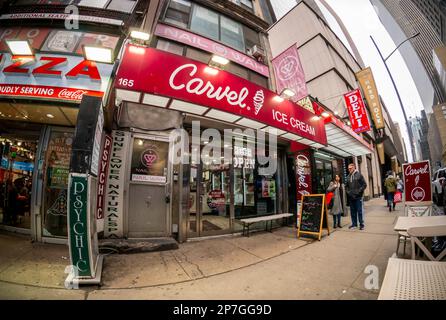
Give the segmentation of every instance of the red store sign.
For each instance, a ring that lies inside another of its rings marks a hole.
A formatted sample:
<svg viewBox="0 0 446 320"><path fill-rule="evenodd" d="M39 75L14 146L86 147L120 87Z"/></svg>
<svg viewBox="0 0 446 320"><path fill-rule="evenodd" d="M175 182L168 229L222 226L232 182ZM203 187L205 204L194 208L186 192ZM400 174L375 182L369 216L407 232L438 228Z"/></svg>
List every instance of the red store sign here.
<svg viewBox="0 0 446 320"><path fill-rule="evenodd" d="M115 88L137 91L169 97L239 115L262 123L300 136L324 145L327 144L324 122L314 117L312 113L301 107L287 100L280 102L276 100L277 94L267 89L225 71L220 71L216 74L207 73L208 65L181 56L150 48L135 47L129 44L126 49L116 76Z"/></svg>
<svg viewBox="0 0 446 320"><path fill-rule="evenodd" d="M0 97L6 97L29 98L58 100L69 102L80 102L84 94L102 97L107 89L113 66L104 64L98 64L94 62L85 60L81 57L47 54L49 55L36 54L34 60L16 59L13 60L11 54L0 54Z"/></svg>
<svg viewBox="0 0 446 320"><path fill-rule="evenodd" d="M429 161L423 161L414 163L403 164L403 175L405 195L405 203L415 203L428 202L432 201L431 180L430 169L430 165Z"/></svg>
<svg viewBox="0 0 446 320"><path fill-rule="evenodd" d="M297 152L295 159L296 179L297 201L301 200L303 195L307 195L312 193L312 180L311 163L310 161L311 157L309 149L304 151Z"/></svg>
<svg viewBox="0 0 446 320"><path fill-rule="evenodd" d="M370 125L365 106L359 89L357 89L344 95L345 102L347 107L351 123L352 129L357 133L365 132L371 130Z"/></svg>

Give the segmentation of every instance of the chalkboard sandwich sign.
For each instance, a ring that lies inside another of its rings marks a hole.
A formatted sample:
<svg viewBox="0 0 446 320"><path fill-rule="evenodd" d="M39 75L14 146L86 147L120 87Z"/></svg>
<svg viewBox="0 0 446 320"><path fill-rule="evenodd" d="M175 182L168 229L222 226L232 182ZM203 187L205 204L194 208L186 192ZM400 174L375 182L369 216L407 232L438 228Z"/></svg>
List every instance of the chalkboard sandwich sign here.
<svg viewBox="0 0 446 320"><path fill-rule="evenodd" d="M329 230L327 220L327 211L325 203L325 194L311 194L309 195L302 195L302 202L300 208L298 231L297 235L299 239L301 234L317 235L319 241L321 238L323 229L327 229L329 235Z"/></svg>

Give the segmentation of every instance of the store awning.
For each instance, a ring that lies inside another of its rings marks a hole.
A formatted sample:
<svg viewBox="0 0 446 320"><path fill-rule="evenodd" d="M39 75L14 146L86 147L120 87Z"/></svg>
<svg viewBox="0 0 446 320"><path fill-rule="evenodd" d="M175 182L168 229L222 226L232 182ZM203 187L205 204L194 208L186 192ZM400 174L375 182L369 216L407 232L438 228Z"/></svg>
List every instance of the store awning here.
<svg viewBox="0 0 446 320"><path fill-rule="evenodd" d="M324 121L309 111L285 99L279 99L276 93L223 70L212 69L207 65L200 62L152 48L141 47L133 45L127 45L118 70L114 86L117 100L130 102L178 111L192 115L229 123L238 126L266 131L274 129L279 137L318 148L326 146L326 135Z"/></svg>
<svg viewBox="0 0 446 320"><path fill-rule="evenodd" d="M332 117L329 123L326 124L327 142L328 146L321 149L329 151L343 157L358 156L364 155L368 154L373 153L373 145L364 140L363 138L353 131L350 127L346 125L340 120L336 118Z"/></svg>

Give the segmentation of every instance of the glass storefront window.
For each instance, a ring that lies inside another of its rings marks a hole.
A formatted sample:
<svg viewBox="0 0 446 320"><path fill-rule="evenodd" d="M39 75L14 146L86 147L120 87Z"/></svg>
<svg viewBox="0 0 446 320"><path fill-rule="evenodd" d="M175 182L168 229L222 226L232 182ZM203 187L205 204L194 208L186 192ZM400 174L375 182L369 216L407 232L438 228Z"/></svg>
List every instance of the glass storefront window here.
<svg viewBox="0 0 446 320"><path fill-rule="evenodd" d="M171 0L169 7L166 12L165 20L164 21L175 25L184 28L188 28L189 19L191 8L191 4L189 1L179 0Z"/></svg>
<svg viewBox="0 0 446 320"><path fill-rule="evenodd" d="M183 55L183 46L177 44L170 41L162 40L163 39L158 39L157 43L156 48L161 50L179 55Z"/></svg>
<svg viewBox="0 0 446 320"><path fill-rule="evenodd" d="M1 136L0 137L0 224L11 226L24 229L30 229L31 223L31 204L32 182L32 177L34 169L34 156L36 152L38 141L30 138L23 140L19 137L15 142Z"/></svg>
<svg viewBox="0 0 446 320"><path fill-rule="evenodd" d="M195 5L193 10L191 22L191 30L209 37L216 40L219 40L219 15L215 12L199 6Z"/></svg>
<svg viewBox="0 0 446 320"><path fill-rule="evenodd" d="M107 9L109 10L113 10L127 13L131 13L133 10L136 4L136 1L134 0L112 0L108 6Z"/></svg>
<svg viewBox="0 0 446 320"><path fill-rule="evenodd" d="M45 161L44 203L43 236L50 236L67 237L67 193L68 179L72 142L74 137L73 133L61 132L53 131L50 136L48 147L46 152Z"/></svg>
<svg viewBox="0 0 446 320"><path fill-rule="evenodd" d="M222 15L220 20L221 26L221 41L229 46L244 52L245 50L242 27L240 24L234 21L223 16Z"/></svg>

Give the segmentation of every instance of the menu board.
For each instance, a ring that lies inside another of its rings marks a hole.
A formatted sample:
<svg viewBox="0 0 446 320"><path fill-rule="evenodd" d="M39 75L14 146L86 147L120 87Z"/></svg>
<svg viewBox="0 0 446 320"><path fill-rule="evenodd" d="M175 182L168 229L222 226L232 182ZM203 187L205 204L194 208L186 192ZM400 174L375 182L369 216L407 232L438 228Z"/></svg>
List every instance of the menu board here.
<svg viewBox="0 0 446 320"><path fill-rule="evenodd" d="M315 194L313 195L303 195L300 210L298 229L298 238L302 234L307 234L318 235L318 239L320 240L322 232L322 229L327 229L328 233L329 231L327 221L327 213L325 203L325 194Z"/></svg>

